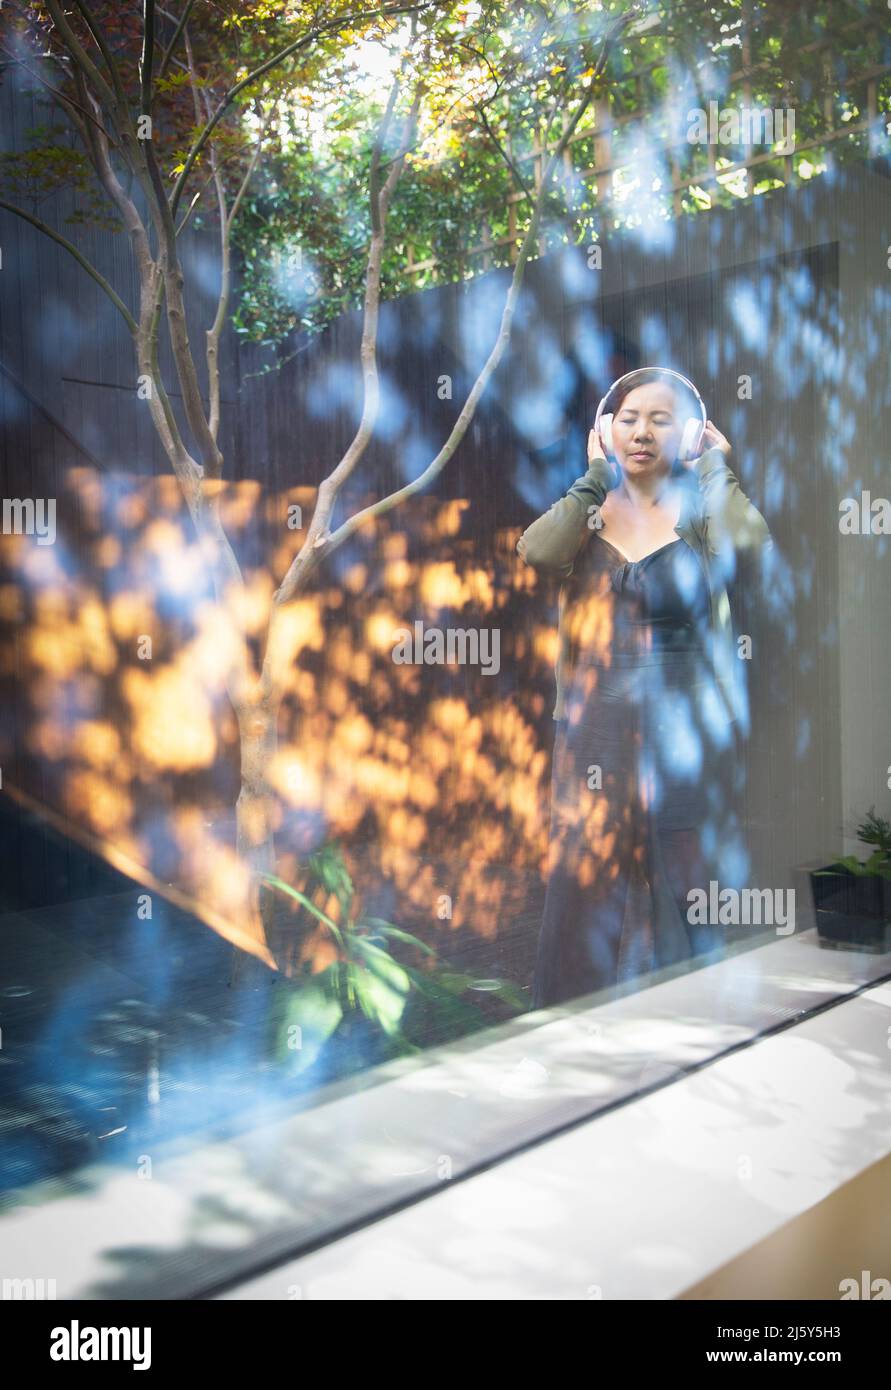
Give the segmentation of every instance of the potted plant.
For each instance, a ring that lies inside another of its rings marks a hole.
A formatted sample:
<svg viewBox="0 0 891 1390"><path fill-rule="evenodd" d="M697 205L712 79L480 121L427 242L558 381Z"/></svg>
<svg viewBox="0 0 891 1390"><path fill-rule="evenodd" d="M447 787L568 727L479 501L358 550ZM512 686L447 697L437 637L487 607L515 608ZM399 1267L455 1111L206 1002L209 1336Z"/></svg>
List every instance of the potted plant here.
<svg viewBox="0 0 891 1390"><path fill-rule="evenodd" d="M875 814L873 807L857 829L857 839L874 849L864 862L851 854L823 868L811 871L809 876L816 923L821 945L829 948L881 952L889 950L889 926L891 922L891 822Z"/></svg>

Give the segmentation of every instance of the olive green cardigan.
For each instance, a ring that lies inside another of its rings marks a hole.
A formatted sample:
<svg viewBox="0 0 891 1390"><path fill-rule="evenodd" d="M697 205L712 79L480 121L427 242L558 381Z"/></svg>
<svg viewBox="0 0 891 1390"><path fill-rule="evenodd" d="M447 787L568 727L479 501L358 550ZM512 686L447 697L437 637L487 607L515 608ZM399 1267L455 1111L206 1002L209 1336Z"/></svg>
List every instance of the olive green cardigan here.
<svg viewBox="0 0 891 1390"><path fill-rule="evenodd" d="M727 707L728 719L746 722L746 696L742 662L737 656L725 579L736 572L741 562L757 557L773 544L766 521L743 492L721 449L714 447L701 454L692 468L682 473L682 503L676 533L695 551L703 565L710 591L711 660ZM565 679L569 653L567 613L572 600L567 583L579 552L592 535L599 508L618 477L606 459L596 456L588 469L551 508L528 527L518 541L517 550L525 562L543 574L560 578L558 659L556 669L557 693L553 719L564 718Z"/></svg>

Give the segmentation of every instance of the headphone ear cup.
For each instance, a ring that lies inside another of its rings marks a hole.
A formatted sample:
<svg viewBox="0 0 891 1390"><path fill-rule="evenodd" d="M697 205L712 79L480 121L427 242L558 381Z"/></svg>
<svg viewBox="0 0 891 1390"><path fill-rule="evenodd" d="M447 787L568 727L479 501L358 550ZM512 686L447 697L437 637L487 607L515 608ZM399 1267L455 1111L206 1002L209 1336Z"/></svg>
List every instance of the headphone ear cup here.
<svg viewBox="0 0 891 1390"><path fill-rule="evenodd" d="M614 456L614 449L612 433L612 421L613 417L611 413L609 414L603 414L600 419L599 426L600 436L608 456Z"/></svg>
<svg viewBox="0 0 891 1390"><path fill-rule="evenodd" d="M703 431L702 422L691 417L684 425L679 448L679 457L683 460L689 460L697 456L700 448Z"/></svg>

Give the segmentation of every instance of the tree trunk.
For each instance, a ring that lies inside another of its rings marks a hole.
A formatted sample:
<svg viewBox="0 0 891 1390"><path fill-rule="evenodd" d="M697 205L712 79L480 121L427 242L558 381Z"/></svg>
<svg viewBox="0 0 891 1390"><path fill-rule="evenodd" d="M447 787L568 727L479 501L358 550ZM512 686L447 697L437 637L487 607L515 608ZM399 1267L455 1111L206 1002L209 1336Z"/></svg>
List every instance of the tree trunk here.
<svg viewBox="0 0 891 1390"><path fill-rule="evenodd" d="M240 860L249 870L251 877L249 908L252 925L262 927L267 947L273 956L277 955L273 919L274 893L263 883L261 875L275 872L275 845L274 841L276 798L268 780L269 768L278 748L277 725L278 704L268 699L236 709L240 732L241 786L236 805L237 851Z"/></svg>

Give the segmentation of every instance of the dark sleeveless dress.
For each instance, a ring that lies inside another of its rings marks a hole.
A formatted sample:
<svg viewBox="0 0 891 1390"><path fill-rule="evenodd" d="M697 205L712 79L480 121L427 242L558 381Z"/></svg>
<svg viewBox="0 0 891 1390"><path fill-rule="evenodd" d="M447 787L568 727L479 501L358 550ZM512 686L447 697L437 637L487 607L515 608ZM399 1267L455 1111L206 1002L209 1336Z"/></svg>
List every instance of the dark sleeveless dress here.
<svg viewBox="0 0 891 1390"><path fill-rule="evenodd" d="M734 731L708 657L710 589L698 555L681 537L633 563L595 531L568 580L569 643L564 718L557 723L553 763L549 874L533 993L533 1007L544 1007L602 989L703 952L721 950L721 928L689 924L687 892L718 878L718 856L722 855L722 885L734 877L725 859L735 843L735 803L742 785Z"/></svg>

